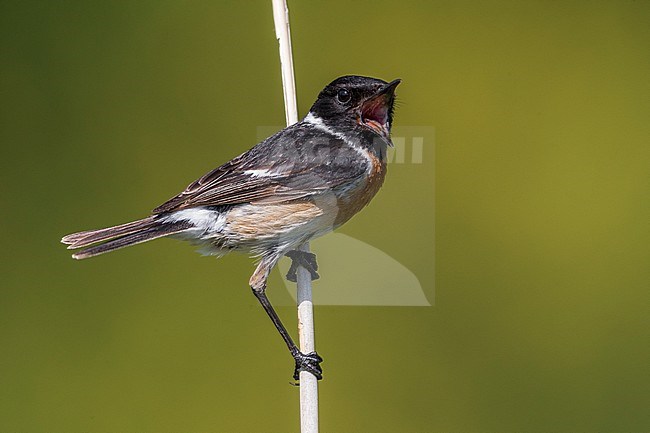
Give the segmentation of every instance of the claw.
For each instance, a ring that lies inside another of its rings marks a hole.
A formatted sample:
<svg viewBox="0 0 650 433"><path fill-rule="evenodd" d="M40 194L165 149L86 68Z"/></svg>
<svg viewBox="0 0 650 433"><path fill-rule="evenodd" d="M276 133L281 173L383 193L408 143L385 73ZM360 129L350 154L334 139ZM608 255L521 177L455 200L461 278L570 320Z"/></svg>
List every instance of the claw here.
<svg viewBox="0 0 650 433"><path fill-rule="evenodd" d="M310 272L311 278L313 280L320 278L319 274L317 273L318 267L315 254L297 250L292 250L285 254L286 256L290 258L292 262L289 270L286 276L287 280L294 282L297 282L297 272L298 266L301 266Z"/></svg>
<svg viewBox="0 0 650 433"><path fill-rule="evenodd" d="M315 376L318 380L322 380L322 370L320 364L323 360L316 352L312 352L305 354L298 352L294 357L296 365L293 377L295 380L299 380L299 372L304 371L308 372Z"/></svg>

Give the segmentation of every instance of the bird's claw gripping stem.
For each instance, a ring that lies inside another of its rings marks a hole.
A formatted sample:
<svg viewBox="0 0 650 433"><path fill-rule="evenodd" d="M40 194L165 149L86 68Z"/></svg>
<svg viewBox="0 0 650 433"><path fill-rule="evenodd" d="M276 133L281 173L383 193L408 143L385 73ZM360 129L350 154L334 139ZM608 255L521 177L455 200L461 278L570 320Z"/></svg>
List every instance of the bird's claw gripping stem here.
<svg viewBox="0 0 650 433"><path fill-rule="evenodd" d="M318 380L322 380L322 369L320 364L323 360L316 352L312 352L305 354L299 351L293 355L295 360L296 364L293 377L295 380L299 380L299 375L300 371L305 371L310 373L315 376Z"/></svg>
<svg viewBox="0 0 650 433"><path fill-rule="evenodd" d="M284 254L291 259L291 265L286 277L288 281L297 282L297 270L299 266L301 266L310 272L312 281L320 278L319 274L317 273L318 267L315 254L308 252L296 250L292 250Z"/></svg>

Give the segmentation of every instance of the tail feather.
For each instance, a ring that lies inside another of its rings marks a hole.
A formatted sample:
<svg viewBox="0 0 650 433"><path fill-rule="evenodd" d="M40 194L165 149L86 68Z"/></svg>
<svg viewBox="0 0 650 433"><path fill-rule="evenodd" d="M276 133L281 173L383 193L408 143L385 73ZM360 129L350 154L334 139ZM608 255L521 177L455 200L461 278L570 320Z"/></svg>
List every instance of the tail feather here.
<svg viewBox="0 0 650 433"><path fill-rule="evenodd" d="M111 227L95 230L84 231L67 235L62 238L61 242L69 245L67 249L73 249L87 246L92 244L109 240L118 237L136 233L154 226L158 223L153 216L147 218Z"/></svg>
<svg viewBox="0 0 650 433"><path fill-rule="evenodd" d="M140 232L133 233L110 240L106 242L83 250L77 253L73 254L72 258L79 259L85 259L126 247L178 233L184 231L194 226L185 220L171 224L165 224L147 229Z"/></svg>
<svg viewBox="0 0 650 433"><path fill-rule="evenodd" d="M63 238L62 242L70 244L68 248L78 248L104 241L106 242L81 250L71 256L76 259L83 259L92 257L129 246L178 233L194 227L190 222L186 221L169 222L150 221L146 219L123 225L95 231L83 232L67 236Z"/></svg>

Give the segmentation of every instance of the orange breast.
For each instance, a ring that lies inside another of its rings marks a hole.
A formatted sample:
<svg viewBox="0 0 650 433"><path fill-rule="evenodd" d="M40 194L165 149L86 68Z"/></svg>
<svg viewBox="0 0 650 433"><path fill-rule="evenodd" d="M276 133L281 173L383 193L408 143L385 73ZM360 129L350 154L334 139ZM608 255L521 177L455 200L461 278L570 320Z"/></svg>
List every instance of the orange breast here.
<svg viewBox="0 0 650 433"><path fill-rule="evenodd" d="M372 167L365 180L360 183L359 186L350 191L339 198L339 211L335 221L335 227L342 225L369 203L379 190L383 184L387 169L385 161L381 160L372 152L367 152L372 162Z"/></svg>

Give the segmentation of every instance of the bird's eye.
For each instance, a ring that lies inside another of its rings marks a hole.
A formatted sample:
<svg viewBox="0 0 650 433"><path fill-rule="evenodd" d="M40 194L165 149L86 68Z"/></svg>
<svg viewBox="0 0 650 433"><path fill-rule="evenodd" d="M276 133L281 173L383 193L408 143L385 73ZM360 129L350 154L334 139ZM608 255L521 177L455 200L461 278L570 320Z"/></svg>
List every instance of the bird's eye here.
<svg viewBox="0 0 650 433"><path fill-rule="evenodd" d="M344 104L348 103L351 99L351 95L349 91L345 89L340 89L337 93L336 97L339 103Z"/></svg>

